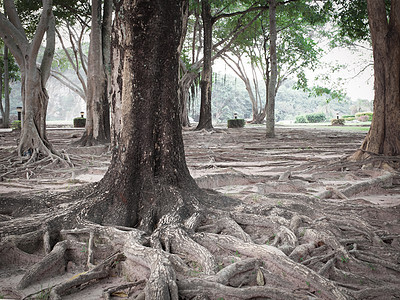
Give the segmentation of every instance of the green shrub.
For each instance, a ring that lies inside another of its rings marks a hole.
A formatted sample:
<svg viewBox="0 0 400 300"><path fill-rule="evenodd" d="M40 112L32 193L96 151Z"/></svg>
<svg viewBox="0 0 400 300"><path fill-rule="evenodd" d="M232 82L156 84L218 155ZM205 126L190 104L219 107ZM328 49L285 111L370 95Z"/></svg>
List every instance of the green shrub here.
<svg viewBox="0 0 400 300"><path fill-rule="evenodd" d="M368 121L372 121L373 113L371 112L358 112L360 113L356 113L355 116L358 119L363 116L368 116L367 122ZM364 119L366 118L361 118Z"/></svg>
<svg viewBox="0 0 400 300"><path fill-rule="evenodd" d="M16 130L20 130L21 128L21 121L17 120L13 121L11 124L11 128Z"/></svg>
<svg viewBox="0 0 400 300"><path fill-rule="evenodd" d="M84 128L86 124L86 118L85 118L78 117L73 119L73 124L75 128Z"/></svg>
<svg viewBox="0 0 400 300"><path fill-rule="evenodd" d="M343 116L342 118L346 121L352 121L356 119L354 116L345 116L347 117Z"/></svg>
<svg viewBox="0 0 400 300"><path fill-rule="evenodd" d="M297 116L296 115L295 123L307 123L307 120L305 116L301 115Z"/></svg>
<svg viewBox="0 0 400 300"><path fill-rule="evenodd" d="M228 128L241 128L245 126L245 120L243 119L229 119L227 124L228 126Z"/></svg>
<svg viewBox="0 0 400 300"><path fill-rule="evenodd" d="M355 115L343 115L342 118L344 119L351 118L355 118Z"/></svg>
<svg viewBox="0 0 400 300"><path fill-rule="evenodd" d="M331 121L331 125L336 126L341 126L345 124L345 119L343 118L339 119L332 119Z"/></svg>
<svg viewBox="0 0 400 300"><path fill-rule="evenodd" d="M324 113L314 113L312 114L308 114L307 113L306 118L309 123L318 123L326 121L326 117Z"/></svg>

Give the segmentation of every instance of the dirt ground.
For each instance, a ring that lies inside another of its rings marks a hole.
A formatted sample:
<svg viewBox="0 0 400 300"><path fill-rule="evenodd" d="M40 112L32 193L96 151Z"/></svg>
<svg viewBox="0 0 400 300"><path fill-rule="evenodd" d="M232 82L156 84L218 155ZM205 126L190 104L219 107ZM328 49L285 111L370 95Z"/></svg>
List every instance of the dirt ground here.
<svg viewBox="0 0 400 300"><path fill-rule="evenodd" d="M184 129L184 139L187 163L191 173L200 187L213 190L238 199L247 205L254 205L254 210L269 207L289 207L294 211L296 204L302 213L314 219L335 215L344 222L356 219L354 214L372 226L377 226L371 230L384 239L390 240L391 246L400 248L400 177L398 171L388 168L374 168L373 161L362 164L345 160L360 146L366 132L329 128L304 128L276 127L277 136L272 139L264 139L264 127L249 126L243 129L216 128L210 132L204 131L196 132L189 129ZM21 207L14 207L3 198L27 194L54 193L70 190L87 183L99 181L107 170L110 158L110 151L108 145L83 148L71 145L82 135L83 131L78 129L58 128L48 130L48 137L58 151L63 149L69 156L74 165L73 169L56 166L39 166L27 169L18 166L15 153L19 132L0 132L0 234L2 221L17 217L16 210L24 211ZM21 278L21 268L11 269L0 258L0 297L14 297L10 291ZM25 296L53 283L49 280L24 290L20 293ZM98 299L100 296L95 289L87 289L85 294L79 294L80 299ZM391 279L394 275L390 271L388 276L382 275L380 283L387 281L391 284L399 282ZM400 253L390 261L400 269ZM115 284L115 278L104 282L103 287ZM371 271L370 280L378 275ZM378 299L396 299L384 298L384 293ZM41 213L39 207L35 213Z"/></svg>

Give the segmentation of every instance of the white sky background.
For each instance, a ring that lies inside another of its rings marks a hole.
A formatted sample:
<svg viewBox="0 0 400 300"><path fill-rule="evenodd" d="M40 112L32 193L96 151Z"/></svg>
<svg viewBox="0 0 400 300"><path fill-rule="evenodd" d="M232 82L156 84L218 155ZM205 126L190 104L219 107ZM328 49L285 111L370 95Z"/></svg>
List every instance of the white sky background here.
<svg viewBox="0 0 400 300"><path fill-rule="evenodd" d="M346 67L334 73L331 73L333 82L339 78L343 78L343 87L349 97L354 101L361 99L373 100L374 96L373 86L374 82L373 73L373 66L372 49L360 48L353 50L345 48L337 48L332 50L323 57L322 62L334 65L346 65ZM318 74L318 72L310 73L310 77ZM329 70L324 70L320 73L329 72Z"/></svg>

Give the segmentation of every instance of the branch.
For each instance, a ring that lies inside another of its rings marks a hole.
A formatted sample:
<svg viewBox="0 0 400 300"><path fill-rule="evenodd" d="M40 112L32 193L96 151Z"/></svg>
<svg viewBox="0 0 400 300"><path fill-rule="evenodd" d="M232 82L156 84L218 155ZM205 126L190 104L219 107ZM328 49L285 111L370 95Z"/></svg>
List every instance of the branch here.
<svg viewBox="0 0 400 300"><path fill-rule="evenodd" d="M28 46L28 42L17 28L7 19L3 13L0 13L0 37L8 47L17 61L19 66L23 66L24 56L21 49L26 49Z"/></svg>
<svg viewBox="0 0 400 300"><path fill-rule="evenodd" d="M33 39L31 43L29 63L32 68L33 69L36 65L36 61L39 50L45 33L46 32L49 25L49 20L51 16L52 12L52 0L43 0L43 10L40 17L40 20Z"/></svg>
<svg viewBox="0 0 400 300"><path fill-rule="evenodd" d="M22 25L19 17L13 0L4 0L5 13L10 21L26 41L27 39L25 32L25 31Z"/></svg>
<svg viewBox="0 0 400 300"><path fill-rule="evenodd" d="M244 26L239 30L235 32L234 32L232 37L227 44L212 57L212 60L214 60L219 57L226 51L228 50L231 45L241 33L242 33L248 28L257 20L264 10L262 10L245 26ZM213 48L218 46L216 45ZM228 35L231 36L231 35L232 34Z"/></svg>
<svg viewBox="0 0 400 300"><path fill-rule="evenodd" d="M46 32L46 46L41 64L40 68L42 75L42 86L45 86L50 74L51 65L54 57L55 47L55 19L53 14L51 10L51 12L48 28Z"/></svg>
<svg viewBox="0 0 400 300"><path fill-rule="evenodd" d="M243 11L239 11L232 13L228 13L222 14L212 17L212 24L213 24L217 21L222 18L227 18L232 17L238 15L243 15L248 13L248 12L260 10L264 11L264 10L268 9L268 5L264 6L251 7L248 9Z"/></svg>
<svg viewBox="0 0 400 300"><path fill-rule="evenodd" d="M78 88L80 87L74 83L67 77L60 72L53 70L51 70L49 74L72 91L79 95L84 101L86 101L85 96L85 94L82 89Z"/></svg>
<svg viewBox="0 0 400 300"><path fill-rule="evenodd" d="M66 47L65 46L63 39L57 28L56 31L59 40L61 44L63 50L67 57L69 62L71 63L72 67L76 73L77 70L77 67L74 61L70 55Z"/></svg>

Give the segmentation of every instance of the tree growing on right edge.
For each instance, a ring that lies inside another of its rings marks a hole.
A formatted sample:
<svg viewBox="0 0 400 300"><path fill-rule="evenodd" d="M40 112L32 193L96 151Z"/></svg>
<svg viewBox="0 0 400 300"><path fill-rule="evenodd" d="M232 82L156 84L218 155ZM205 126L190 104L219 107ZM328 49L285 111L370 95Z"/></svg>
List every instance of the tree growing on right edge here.
<svg viewBox="0 0 400 300"><path fill-rule="evenodd" d="M386 1L382 0L368 0L367 3L369 25L373 49L374 67L374 87L375 91L374 102L374 113L370 129L360 148L352 157L356 159L361 159L371 154L369 153L388 156L395 156L400 154L400 1L394 0L390 1L390 11L388 16Z"/></svg>
<svg viewBox="0 0 400 300"><path fill-rule="evenodd" d="M341 8L337 15L343 36L350 37L351 40L357 40L362 39L367 40L371 40L373 50L374 70L374 100L373 117L370 129L361 146L351 157L355 160L363 160L373 155L396 156L400 154L400 2L395 0L388 1L380 0L356 1L341 1L337 1ZM368 32L366 18L368 12L368 20L369 30Z"/></svg>

